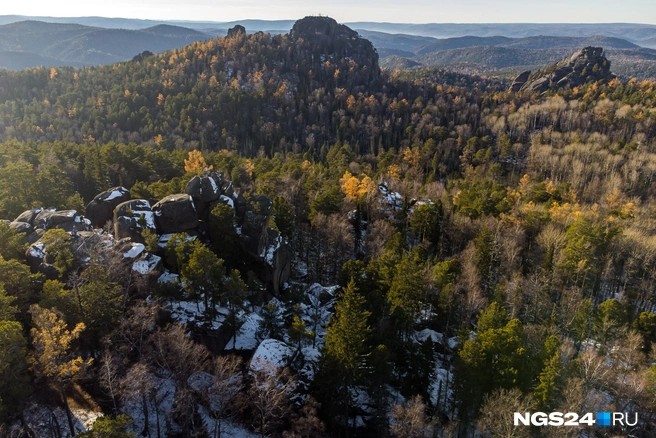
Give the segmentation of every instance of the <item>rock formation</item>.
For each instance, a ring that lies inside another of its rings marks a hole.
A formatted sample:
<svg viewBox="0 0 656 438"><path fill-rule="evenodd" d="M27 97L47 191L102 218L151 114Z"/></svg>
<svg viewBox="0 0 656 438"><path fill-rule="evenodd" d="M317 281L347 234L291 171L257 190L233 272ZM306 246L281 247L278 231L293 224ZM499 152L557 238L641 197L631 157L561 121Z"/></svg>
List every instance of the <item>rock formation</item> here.
<svg viewBox="0 0 656 438"><path fill-rule="evenodd" d="M610 71L610 62L604 55L602 47L585 47L568 58L534 73L524 72L514 80L510 88L511 92L524 91L543 93L550 90L578 87L586 83L600 81L610 81L615 77Z"/></svg>
<svg viewBox="0 0 656 438"><path fill-rule="evenodd" d="M511 84L510 89L511 92L519 92L530 77L531 72L530 70L522 73L514 79L513 83Z"/></svg>
<svg viewBox="0 0 656 438"><path fill-rule="evenodd" d="M163 234L177 233L197 228L198 224L198 218L192 197L186 194L177 194L168 196L159 201L153 208L153 210L158 231Z"/></svg>
<svg viewBox="0 0 656 438"><path fill-rule="evenodd" d="M370 41L360 37L357 32L329 17L311 16L299 20L295 23L290 33L292 41L296 44L299 56L312 61L312 68L315 72L320 71L325 60L335 64L342 60L346 62L353 61L358 65L362 73L362 77L356 82L364 84L376 82L380 76L379 57L377 52Z"/></svg>
<svg viewBox="0 0 656 438"><path fill-rule="evenodd" d="M185 193L166 196L153 206L145 199L130 199L129 190L120 187L101 193L90 202L88 207L97 227L104 227L109 220L114 222L114 236L99 230L93 230L92 221L78 215L75 210L59 211L52 209L37 209L25 211L13 221L5 221L14 231L25 233L29 247L25 255L32 270L43 273L48 278L57 278L58 274L42 238L47 230L57 228L67 231L71 237L70 247L78 266L88 263L99 241L105 242L104 250L108 248L123 254L123 258L132 263L132 269L143 274L160 271L167 241L172 233L184 233L207 243L210 239L207 220L212 209L220 203L227 205L234 209L234 222L242 251L261 267L258 271L260 278L269 284L274 292L278 293L290 276L293 253L277 231L269 227L273 205L271 199L264 195L236 194L231 182L225 180L222 173L207 168L202 174L191 179L186 186ZM146 252L142 232L147 229L159 236L159 249L153 254Z"/></svg>
<svg viewBox="0 0 656 438"><path fill-rule="evenodd" d="M117 240L128 238L135 242L140 242L143 240L141 232L148 229L154 233L157 232L155 223L154 214L148 201L141 199L122 202L115 208L113 217L114 227L114 235Z"/></svg>
<svg viewBox="0 0 656 438"><path fill-rule="evenodd" d="M235 25L234 27L229 29L227 33L227 37L229 38L233 38L241 34L245 35L246 34L246 30L244 26L240 25Z"/></svg>
<svg viewBox="0 0 656 438"><path fill-rule="evenodd" d="M86 206L86 216L95 227L103 227L108 221L112 220L114 209L120 204L130 199L130 193L125 187L116 187L99 194Z"/></svg>

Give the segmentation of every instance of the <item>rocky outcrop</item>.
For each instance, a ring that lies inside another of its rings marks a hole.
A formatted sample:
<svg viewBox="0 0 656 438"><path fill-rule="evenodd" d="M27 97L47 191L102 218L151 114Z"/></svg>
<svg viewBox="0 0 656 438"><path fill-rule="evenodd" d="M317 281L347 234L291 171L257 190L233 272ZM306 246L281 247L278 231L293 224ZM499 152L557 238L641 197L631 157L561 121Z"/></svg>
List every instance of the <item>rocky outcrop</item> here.
<svg viewBox="0 0 656 438"><path fill-rule="evenodd" d="M223 178L223 174L219 172L210 169L206 169L200 176L193 177L187 184L185 189L185 193L192 196L199 220L207 221L212 208L217 204L224 191L226 183Z"/></svg>
<svg viewBox="0 0 656 438"><path fill-rule="evenodd" d="M20 222L29 224L31 226L35 225L34 224L34 220L36 217L43 209L39 208L40 209L36 209L28 210L19 215L14 221L15 222Z"/></svg>
<svg viewBox="0 0 656 438"><path fill-rule="evenodd" d="M192 197L186 194L177 194L168 196L159 201L152 209L155 216L155 222L159 233L163 234L176 233L198 228L198 218Z"/></svg>
<svg viewBox="0 0 656 438"><path fill-rule="evenodd" d="M540 93L552 90L577 87L587 83L601 81L610 81L615 77L610 71L610 61L604 56L603 47L585 47L568 58L532 74L523 73L517 77L511 86L510 91L524 91Z"/></svg>
<svg viewBox="0 0 656 438"><path fill-rule="evenodd" d="M245 202L238 202L236 205L236 212L241 229L242 245L247 252L256 257L260 257L267 243L267 233L272 212L272 202L270 198L262 195L253 195ZM246 200L242 196L241 200Z"/></svg>
<svg viewBox="0 0 656 438"><path fill-rule="evenodd" d="M120 204L130 199L130 193L125 187L116 187L99 194L87 205L85 213L87 218L91 221L92 225L99 227L104 227L106 223L112 219L114 209Z"/></svg>
<svg viewBox="0 0 656 438"><path fill-rule="evenodd" d="M266 243L262 252L258 257L267 264L266 275L266 281L272 285L274 293L279 293L286 281L290 278L291 272L291 264L293 257L293 253L278 231L268 227L266 234Z"/></svg>
<svg viewBox="0 0 656 438"><path fill-rule="evenodd" d="M207 168L201 175L192 178L186 186L185 193L167 196L152 207L148 201L143 199L126 200L113 206L112 215L105 221L114 220L114 236L109 236L98 231L91 234L113 238L111 245L131 263L133 270L143 274L160 272L166 243L173 233L186 233L190 239L210 240L208 225L209 213L218 204L229 205L234 211L234 225L239 236L239 250L260 266L258 274L262 280L267 282L275 293L279 292L290 276L293 253L287 244L277 231L269 227L273 208L272 200L265 195L236 194L232 183L224 179L223 174ZM27 222L32 221L36 230L28 235L31 245L27 253L32 268L50 276L54 275L41 237L47 228L67 224L74 224L85 220L72 211L59 212L52 210L23 213L20 227L31 227ZM98 212L109 205L111 201L130 195L127 191L112 190L99 195L89 204L95 207L97 216L106 211ZM152 254L145 251L142 233L147 228L159 236L159 250ZM70 229L73 238L77 243L82 233ZM78 262L82 264L86 256L75 256Z"/></svg>
<svg viewBox="0 0 656 438"><path fill-rule="evenodd" d="M91 229L91 224L89 220L83 217L78 215L76 210L65 210L59 211L52 209L46 209L39 212L35 217L33 221L33 227L36 228L45 230L54 229L62 229L68 232L72 232L83 231Z"/></svg>
<svg viewBox="0 0 656 438"><path fill-rule="evenodd" d="M321 71L325 62L329 61L333 64L353 61L358 67L358 77L354 78L357 84L370 86L378 81L380 76L379 57L377 52L370 41L360 37L357 32L342 24L337 23L333 18L318 16L309 16L297 21L291 30L290 35L297 48L299 56L312 61L313 66L308 66L315 72Z"/></svg>
<svg viewBox="0 0 656 438"><path fill-rule="evenodd" d="M17 233L29 233L33 230L32 226L28 223L24 222L19 222L15 221L9 223L9 227L15 231Z"/></svg>
<svg viewBox="0 0 656 438"><path fill-rule="evenodd" d="M73 260L76 265L80 266L88 264L93 255L97 255L97 251L101 242L107 242L111 245L111 236L90 231L84 231L77 233L72 233L68 245L73 255ZM45 242L41 238L30 244L26 252L26 259L28 264L34 272L39 272L45 275L49 279L55 279L59 276L59 272L52 264L54 261L54 256L48 253L48 248Z"/></svg>
<svg viewBox="0 0 656 438"><path fill-rule="evenodd" d="M244 35L246 34L246 30L244 26L240 25L237 25L232 28L229 29L227 33L227 38L233 38L239 36L240 34Z"/></svg>
<svg viewBox="0 0 656 438"><path fill-rule="evenodd" d="M155 223L154 214L148 201L143 199L138 199L121 203L115 208L113 217L114 227L114 237L118 240L129 238L135 242L143 242L142 231L148 229L154 233L157 232Z"/></svg>
<svg viewBox="0 0 656 438"><path fill-rule="evenodd" d="M514 79L513 83L511 84L510 89L511 92L519 92L530 77L531 72L530 70L522 73Z"/></svg>

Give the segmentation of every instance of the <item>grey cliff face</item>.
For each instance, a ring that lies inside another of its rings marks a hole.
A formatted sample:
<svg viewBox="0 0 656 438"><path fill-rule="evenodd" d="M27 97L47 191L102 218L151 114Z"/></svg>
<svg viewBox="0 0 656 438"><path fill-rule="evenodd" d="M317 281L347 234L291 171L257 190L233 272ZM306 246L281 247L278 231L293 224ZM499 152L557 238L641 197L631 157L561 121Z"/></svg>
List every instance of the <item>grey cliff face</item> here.
<svg viewBox="0 0 656 438"><path fill-rule="evenodd" d="M525 91L537 93L542 93L552 90L577 87L588 83L600 81L609 81L616 77L610 71L610 61L605 57L603 47L585 47L568 58L534 73L524 72L514 80L509 90L512 92Z"/></svg>

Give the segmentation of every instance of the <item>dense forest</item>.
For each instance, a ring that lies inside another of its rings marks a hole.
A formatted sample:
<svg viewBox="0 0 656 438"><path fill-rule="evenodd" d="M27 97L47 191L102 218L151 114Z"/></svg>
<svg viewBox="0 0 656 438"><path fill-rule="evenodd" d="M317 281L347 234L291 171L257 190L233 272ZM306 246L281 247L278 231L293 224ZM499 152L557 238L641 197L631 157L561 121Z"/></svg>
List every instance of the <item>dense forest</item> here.
<svg viewBox="0 0 656 438"><path fill-rule="evenodd" d="M615 79L553 89L543 93L511 92L507 81L436 70L381 72L373 45L325 16L297 21L289 35L248 34L238 27L227 36L157 55L145 53L128 62L93 68L45 68L0 73L0 219L0 295L0 436L173 437L265 436L530 437L654 436L656 428L656 296L656 191L650 187L656 175L656 87L653 82ZM639 424L629 427L512 427L512 412L638 412Z"/></svg>

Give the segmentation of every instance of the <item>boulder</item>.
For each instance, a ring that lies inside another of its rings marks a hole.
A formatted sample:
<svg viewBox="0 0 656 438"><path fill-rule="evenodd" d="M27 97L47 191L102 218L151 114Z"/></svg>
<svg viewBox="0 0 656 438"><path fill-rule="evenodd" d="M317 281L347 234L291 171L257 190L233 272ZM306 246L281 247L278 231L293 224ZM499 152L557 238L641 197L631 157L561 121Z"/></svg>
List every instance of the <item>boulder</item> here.
<svg viewBox="0 0 656 438"><path fill-rule="evenodd" d="M278 231L268 227L265 237L266 239L266 245L260 254L259 259L267 265L265 279L270 284L273 289L274 293L280 293L284 284L291 277L291 262L293 257L293 253Z"/></svg>
<svg viewBox="0 0 656 438"><path fill-rule="evenodd" d="M13 229L16 233L30 233L32 232L33 228L29 223L23 222L19 222L15 221L10 223L9 222L9 227Z"/></svg>
<svg viewBox="0 0 656 438"><path fill-rule="evenodd" d="M142 275L154 274L156 279L162 271L162 260L159 256L149 253L144 253L139 259L133 262L132 266L132 270Z"/></svg>
<svg viewBox="0 0 656 438"><path fill-rule="evenodd" d="M271 199L263 195L254 195L250 197L250 202L246 203L243 218L241 225L241 234L243 246L246 251L258 257L260 257L267 243L267 233L273 205Z"/></svg>
<svg viewBox="0 0 656 438"><path fill-rule="evenodd" d="M74 232L93 230L90 220L87 219L81 216L75 216L73 221L68 221L57 224L54 225L54 228L62 229L70 233L76 233Z"/></svg>
<svg viewBox="0 0 656 438"><path fill-rule="evenodd" d="M81 219L75 219L78 218L76 210L67 210L57 211L53 209L47 209L38 213L34 219L34 227L49 230L47 229L60 228L73 228L73 223L78 223L81 228L85 225Z"/></svg>
<svg viewBox="0 0 656 438"><path fill-rule="evenodd" d="M43 263L46 256L45 245L41 240L35 242L29 246L25 253L27 264L31 267L33 271L38 269L42 262Z"/></svg>
<svg viewBox="0 0 656 438"><path fill-rule="evenodd" d="M110 248L113 244L110 235L103 233L98 233L90 231L73 232L70 237L69 248L73 255L75 264L84 266L90 262L92 256L97 256L104 248ZM31 242L26 252L26 257L28 265L35 271L46 273L52 270L48 267L54 262L54 258L48 254L48 248L42 238L46 231L38 229L28 236L28 242L38 237L36 241ZM45 267L49 268L44 272Z"/></svg>
<svg viewBox="0 0 656 438"><path fill-rule="evenodd" d="M289 280L291 273L291 262L293 258L293 253L287 244L283 242L274 252L273 254L271 280L274 292L276 293L280 293L285 283Z"/></svg>
<svg viewBox="0 0 656 438"><path fill-rule="evenodd" d="M112 219L114 209L120 204L130 199L130 193L125 187L116 187L99 194L86 206L86 215L93 225L97 227L103 227L106 223Z"/></svg>
<svg viewBox="0 0 656 438"><path fill-rule="evenodd" d="M234 198L235 196L234 187L232 182L230 181L224 181L221 188L223 194L226 196L230 198Z"/></svg>
<svg viewBox="0 0 656 438"><path fill-rule="evenodd" d="M168 196L159 201L153 208L157 229L160 234L177 233L193 229L198 226L198 218L192 197L186 194L177 194Z"/></svg>
<svg viewBox="0 0 656 438"><path fill-rule="evenodd" d="M26 223L30 225L34 225L34 220L36 217L43 209L39 208L40 209L36 209L28 210L19 215L14 221L15 222L21 222Z"/></svg>
<svg viewBox="0 0 656 438"><path fill-rule="evenodd" d="M34 231L28 234L27 233L26 240L28 244L29 245L30 245L38 241L45 234L45 230L41 229L35 229Z"/></svg>
<svg viewBox="0 0 656 438"><path fill-rule="evenodd" d="M214 170L206 169L201 176L195 176L189 181L185 189L185 193L191 196L196 200L205 203L209 203L219 198L222 194L223 178L223 174Z"/></svg>
<svg viewBox="0 0 656 438"><path fill-rule="evenodd" d="M514 79L514 80L510 87L510 91L513 92L519 92L528 79L531 73L531 71L530 70L522 73Z"/></svg>
<svg viewBox="0 0 656 438"><path fill-rule="evenodd" d="M143 199L138 199L121 203L115 208L113 217L114 225L114 235L117 240L128 238L136 242L143 242L143 238L140 233L146 228L156 233L156 226L153 212L149 202Z"/></svg>

